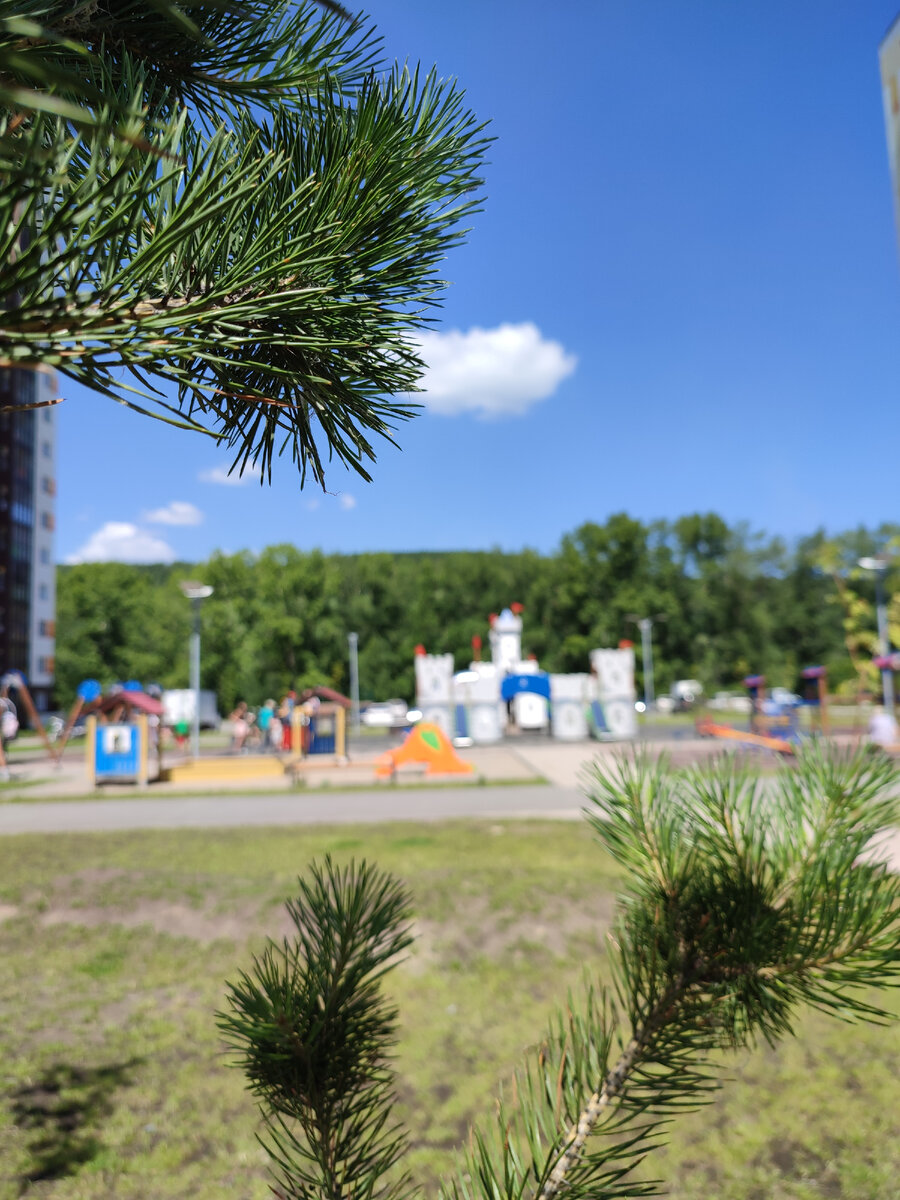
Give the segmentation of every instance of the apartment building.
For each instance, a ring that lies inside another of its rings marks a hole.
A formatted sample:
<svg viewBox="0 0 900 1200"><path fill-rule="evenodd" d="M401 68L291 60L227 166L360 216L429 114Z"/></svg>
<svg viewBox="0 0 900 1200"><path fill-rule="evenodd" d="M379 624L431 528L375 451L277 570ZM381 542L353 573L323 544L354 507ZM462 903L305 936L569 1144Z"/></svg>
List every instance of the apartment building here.
<svg viewBox="0 0 900 1200"><path fill-rule="evenodd" d="M11 409L0 413L0 671L19 670L25 674L37 708L43 711L51 706L54 677L55 637L55 569L53 549L55 525L56 468L56 409L23 407L56 398L55 378L52 372L0 368L0 409Z"/></svg>

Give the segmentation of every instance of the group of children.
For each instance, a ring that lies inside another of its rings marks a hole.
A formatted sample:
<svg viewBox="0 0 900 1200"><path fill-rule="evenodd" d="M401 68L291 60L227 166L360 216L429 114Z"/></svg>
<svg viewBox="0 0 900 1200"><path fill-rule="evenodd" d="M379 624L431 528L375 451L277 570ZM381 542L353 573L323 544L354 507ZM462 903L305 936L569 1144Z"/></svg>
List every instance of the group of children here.
<svg viewBox="0 0 900 1200"><path fill-rule="evenodd" d="M291 750L291 721L296 702L296 694L290 690L278 705L273 699L267 699L258 710L251 709L244 701L240 701L228 718L232 732L231 751L237 754L252 748L260 750L287 751Z"/></svg>

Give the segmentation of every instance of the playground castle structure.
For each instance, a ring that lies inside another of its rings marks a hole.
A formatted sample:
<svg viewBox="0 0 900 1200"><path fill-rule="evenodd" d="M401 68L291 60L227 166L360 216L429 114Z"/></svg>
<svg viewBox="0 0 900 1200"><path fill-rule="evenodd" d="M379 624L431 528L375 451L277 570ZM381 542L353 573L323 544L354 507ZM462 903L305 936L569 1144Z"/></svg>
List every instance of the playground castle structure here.
<svg viewBox="0 0 900 1200"><path fill-rule="evenodd" d="M480 639L473 639L476 656L465 671L455 672L453 654L428 654L422 646L417 647L415 660L416 702L422 721L435 725L459 745L497 743L512 729L537 732L546 731L559 740L576 741L592 736L609 740L630 739L636 735L634 648L596 649L590 653L590 672L574 674L550 674L541 670L534 657L523 658L521 606L515 605L490 616L490 661L482 661L478 655Z"/></svg>

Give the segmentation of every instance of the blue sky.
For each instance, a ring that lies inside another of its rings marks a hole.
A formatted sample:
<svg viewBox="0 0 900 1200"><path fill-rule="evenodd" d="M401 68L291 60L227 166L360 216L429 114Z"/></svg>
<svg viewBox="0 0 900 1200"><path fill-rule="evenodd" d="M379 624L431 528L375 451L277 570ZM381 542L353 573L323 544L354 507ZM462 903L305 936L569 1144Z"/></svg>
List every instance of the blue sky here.
<svg viewBox="0 0 900 1200"><path fill-rule="evenodd" d="M898 519L894 458L900 381L900 268L888 170L877 52L899 0L729 4L716 0L571 0L552 6L527 0L456 0L452 3L380 0L371 8L391 56L420 60L460 79L476 112L494 123L486 205L468 241L446 263L449 290L437 336L425 345L431 390L424 415L399 429L400 451L384 444L370 485L335 468L326 494L300 486L290 460L277 465L273 487L217 483L228 460L207 438L168 429L62 380L59 428L58 558L191 559L283 542L335 551L533 547L547 552L576 525L623 509L644 520L706 509L784 536Z"/></svg>

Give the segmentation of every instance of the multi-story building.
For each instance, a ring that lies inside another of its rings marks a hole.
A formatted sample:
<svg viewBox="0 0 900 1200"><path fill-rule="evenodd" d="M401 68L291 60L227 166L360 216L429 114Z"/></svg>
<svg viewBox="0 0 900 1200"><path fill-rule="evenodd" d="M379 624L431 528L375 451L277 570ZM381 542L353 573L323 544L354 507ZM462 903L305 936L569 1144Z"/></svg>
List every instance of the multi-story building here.
<svg viewBox="0 0 900 1200"><path fill-rule="evenodd" d="M0 671L17 670L24 672L37 708L49 708L54 678L55 631L55 571L53 549L55 522L55 411L53 407L31 408L23 407L56 398L54 374L44 370L0 369L0 408L12 411L0 411Z"/></svg>

